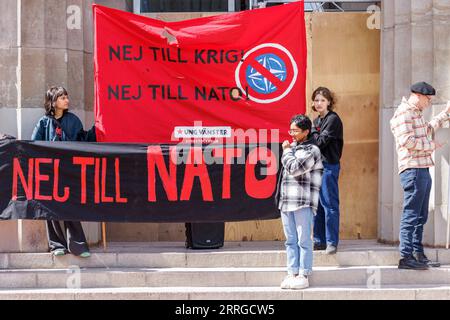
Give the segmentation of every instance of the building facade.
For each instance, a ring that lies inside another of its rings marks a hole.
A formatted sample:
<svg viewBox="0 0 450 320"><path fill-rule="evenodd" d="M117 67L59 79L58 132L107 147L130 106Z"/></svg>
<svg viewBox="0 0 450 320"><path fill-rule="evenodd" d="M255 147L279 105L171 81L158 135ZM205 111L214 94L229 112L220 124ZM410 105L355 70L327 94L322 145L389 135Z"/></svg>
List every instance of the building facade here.
<svg viewBox="0 0 450 320"><path fill-rule="evenodd" d="M22 139L29 139L35 123L43 113L43 98L45 90L51 85L60 84L69 88L71 110L79 116L88 128L94 122L93 109L93 45L92 0L1 0L0 27L0 131ZM402 193L398 175L394 141L389 128L389 121L402 97L408 95L410 84L417 81L427 81L436 87L438 93L427 116L441 112L450 96L450 0L386 0L381 2L381 13L380 88L378 168L377 239L392 243L397 242L402 202ZM424 241L429 246L445 246L448 238L449 147L445 146L434 153L436 165L432 170L433 184L429 220L425 228ZM0 221L0 251L7 252L26 251L45 251L47 246L44 223L40 221ZM94 2L126 11L133 11L136 7L131 0L100 0ZM99 223L85 223L88 239L93 244L101 239ZM438 141L448 141L450 137L449 128L444 128L437 135ZM352 199L361 203L366 199ZM356 115L354 121L359 121Z"/></svg>
<svg viewBox="0 0 450 320"><path fill-rule="evenodd" d="M433 101L433 107L425 114L428 118L442 111L450 97L450 1L444 0L396 0L392 1L383 1L382 18L381 81L379 175L378 239L391 242L398 241L398 234L403 195L397 172L397 161L393 137L389 128L389 122L402 96L408 96L410 84L419 81L425 81L431 83L437 90L437 95ZM424 231L424 244L435 246L444 246L448 240L448 223L449 215L448 211L449 187L449 147L447 145L435 152L435 167L431 171L433 185L431 193L429 219ZM449 141L450 133L448 127L439 130L436 137L438 141Z"/></svg>

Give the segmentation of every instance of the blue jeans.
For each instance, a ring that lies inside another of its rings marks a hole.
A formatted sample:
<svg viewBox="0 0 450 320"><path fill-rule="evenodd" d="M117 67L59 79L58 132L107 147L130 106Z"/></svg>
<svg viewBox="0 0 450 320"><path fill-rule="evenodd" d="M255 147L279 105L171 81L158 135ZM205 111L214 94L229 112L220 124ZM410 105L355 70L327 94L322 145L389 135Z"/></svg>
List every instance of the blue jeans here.
<svg viewBox="0 0 450 320"><path fill-rule="evenodd" d="M297 274L308 275L312 273L313 255L312 229L313 221L313 213L312 208L308 207L309 208L302 208L296 211L288 212L281 212L281 216L286 242L285 241L287 260L287 270L289 274L295 275Z"/></svg>
<svg viewBox="0 0 450 320"><path fill-rule="evenodd" d="M333 164L323 163L324 169L322 180L322 185L320 191L320 196L317 213L314 219L314 243L320 245L332 245L337 247L339 240L339 222L340 218L339 201L339 192L338 183L340 168L340 164Z"/></svg>
<svg viewBox="0 0 450 320"><path fill-rule="evenodd" d="M422 242L423 228L428 218L428 214L429 200L432 183L428 168L415 168L413 169L408 169L400 173L400 180L404 193L403 210L400 223L400 232L399 236L400 240L400 253L403 258L411 257L413 252L424 253Z"/></svg>

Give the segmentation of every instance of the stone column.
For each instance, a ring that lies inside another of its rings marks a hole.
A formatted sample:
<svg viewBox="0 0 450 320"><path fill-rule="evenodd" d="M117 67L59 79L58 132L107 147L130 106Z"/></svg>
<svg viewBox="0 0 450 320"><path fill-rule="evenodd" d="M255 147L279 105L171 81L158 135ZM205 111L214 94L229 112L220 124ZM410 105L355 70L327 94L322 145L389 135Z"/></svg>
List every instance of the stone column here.
<svg viewBox="0 0 450 320"><path fill-rule="evenodd" d="M15 136L17 135L17 129L16 112L18 101L17 75L18 61L18 35L16 19L17 17L17 4L13 1L7 1L2 4L0 14L0 29L2 33L0 40L0 131ZM4 252L19 251L19 246L17 234L17 221L0 221L0 252Z"/></svg>
<svg viewBox="0 0 450 320"><path fill-rule="evenodd" d="M30 53L24 51L22 44L23 35L22 32L22 1L7 1L2 4L2 9L0 12L0 22L2 33L0 41L0 106L1 132L10 134L18 138L22 138L22 131L25 130L25 126L21 120L29 115L22 113L22 106L25 100L23 96L28 94L27 89L23 90L23 81L27 82L28 79L24 79L23 69L28 70L29 64L22 58ZM21 221L0 221L0 251L5 252L30 251L40 251L45 250L47 246L46 241L44 223L42 222L19 220ZM34 76L33 72L29 72L30 77ZM38 69L37 72L36 76L40 75ZM40 63L35 66L39 68ZM35 26L39 30L39 26Z"/></svg>
<svg viewBox="0 0 450 320"><path fill-rule="evenodd" d="M381 79L379 130L380 130L379 141L379 192L378 235L381 240L393 239L393 198L392 187L394 184L394 175L388 175L387 172L395 172L394 160L395 150L393 146L393 138L389 128L389 120L393 114L393 107L395 98L394 85L395 81L394 72L395 59L394 52L395 37L394 32L395 19L394 4L392 1L382 1L382 18L383 24L381 36Z"/></svg>
<svg viewBox="0 0 450 320"><path fill-rule="evenodd" d="M409 88L412 83L419 81L425 81L431 83L437 90L437 95L433 102L433 107L425 113L427 119L440 112L445 106L446 100L450 99L450 62L448 58L450 54L450 0L385 0L382 4L383 27L382 34L381 106L380 117L380 156L379 221L379 240L398 243L399 223L402 209L403 193L399 180L397 169L397 156L389 122L402 96L409 96ZM425 227L423 243L427 245L434 246L445 246L447 217L448 189L448 166L449 150L447 146L435 152L435 166L431 171L433 182L432 194L430 198L429 219ZM448 141L450 136L449 130L445 128L438 131L437 137L438 141Z"/></svg>
<svg viewBox="0 0 450 320"><path fill-rule="evenodd" d="M450 1L446 0L434 0L432 16L433 24L433 54L431 58L434 62L433 75L433 83L438 90L436 100L436 106L432 109L433 114L439 113L445 106L447 101L450 100ZM425 239L441 247L446 244L446 228L449 217L448 212L449 198L448 200L449 176L450 172L449 167L450 150L448 144L435 152L435 161L436 165L433 180L434 185L431 203L431 209L434 210L433 219L434 217L433 225L434 229L427 230L431 234ZM447 127L438 131L436 139L441 142L450 142L450 131Z"/></svg>

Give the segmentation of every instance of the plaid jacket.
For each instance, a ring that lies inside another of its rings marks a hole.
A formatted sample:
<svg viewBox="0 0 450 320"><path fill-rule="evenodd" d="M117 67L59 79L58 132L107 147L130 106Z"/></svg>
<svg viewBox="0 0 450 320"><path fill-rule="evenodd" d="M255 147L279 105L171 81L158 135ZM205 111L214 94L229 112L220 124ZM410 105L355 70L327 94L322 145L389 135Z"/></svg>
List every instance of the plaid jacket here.
<svg viewBox="0 0 450 320"><path fill-rule="evenodd" d="M294 211L306 207L311 207L316 215L319 199L319 195L322 179L323 168L320 149L309 140L298 145L294 144L292 148L284 149L281 160L283 166L283 170L280 176L281 183L278 186L276 198L279 199L278 208L284 212Z"/></svg>
<svg viewBox="0 0 450 320"><path fill-rule="evenodd" d="M432 154L436 147L434 141L434 131L443 126L444 122L449 120L449 115L444 111L439 114L427 123L424 118L422 111L415 106L410 104L406 98L403 98L393 117L390 122L392 132L395 138L398 157L398 163L399 173L407 169L414 168L428 168L434 166Z"/></svg>

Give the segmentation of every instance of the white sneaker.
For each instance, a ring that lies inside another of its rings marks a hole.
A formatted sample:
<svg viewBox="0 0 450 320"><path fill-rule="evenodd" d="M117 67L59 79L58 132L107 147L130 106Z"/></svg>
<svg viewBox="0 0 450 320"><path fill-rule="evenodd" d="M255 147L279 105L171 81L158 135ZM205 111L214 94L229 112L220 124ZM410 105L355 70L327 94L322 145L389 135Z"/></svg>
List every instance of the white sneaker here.
<svg viewBox="0 0 450 320"><path fill-rule="evenodd" d="M282 290L283 289L291 289L291 284L295 277L295 276L290 274L285 277L280 286Z"/></svg>
<svg viewBox="0 0 450 320"><path fill-rule="evenodd" d="M309 283L308 278L302 275L299 275L297 276L291 280L290 284L290 288L293 289L304 289L309 287Z"/></svg>

